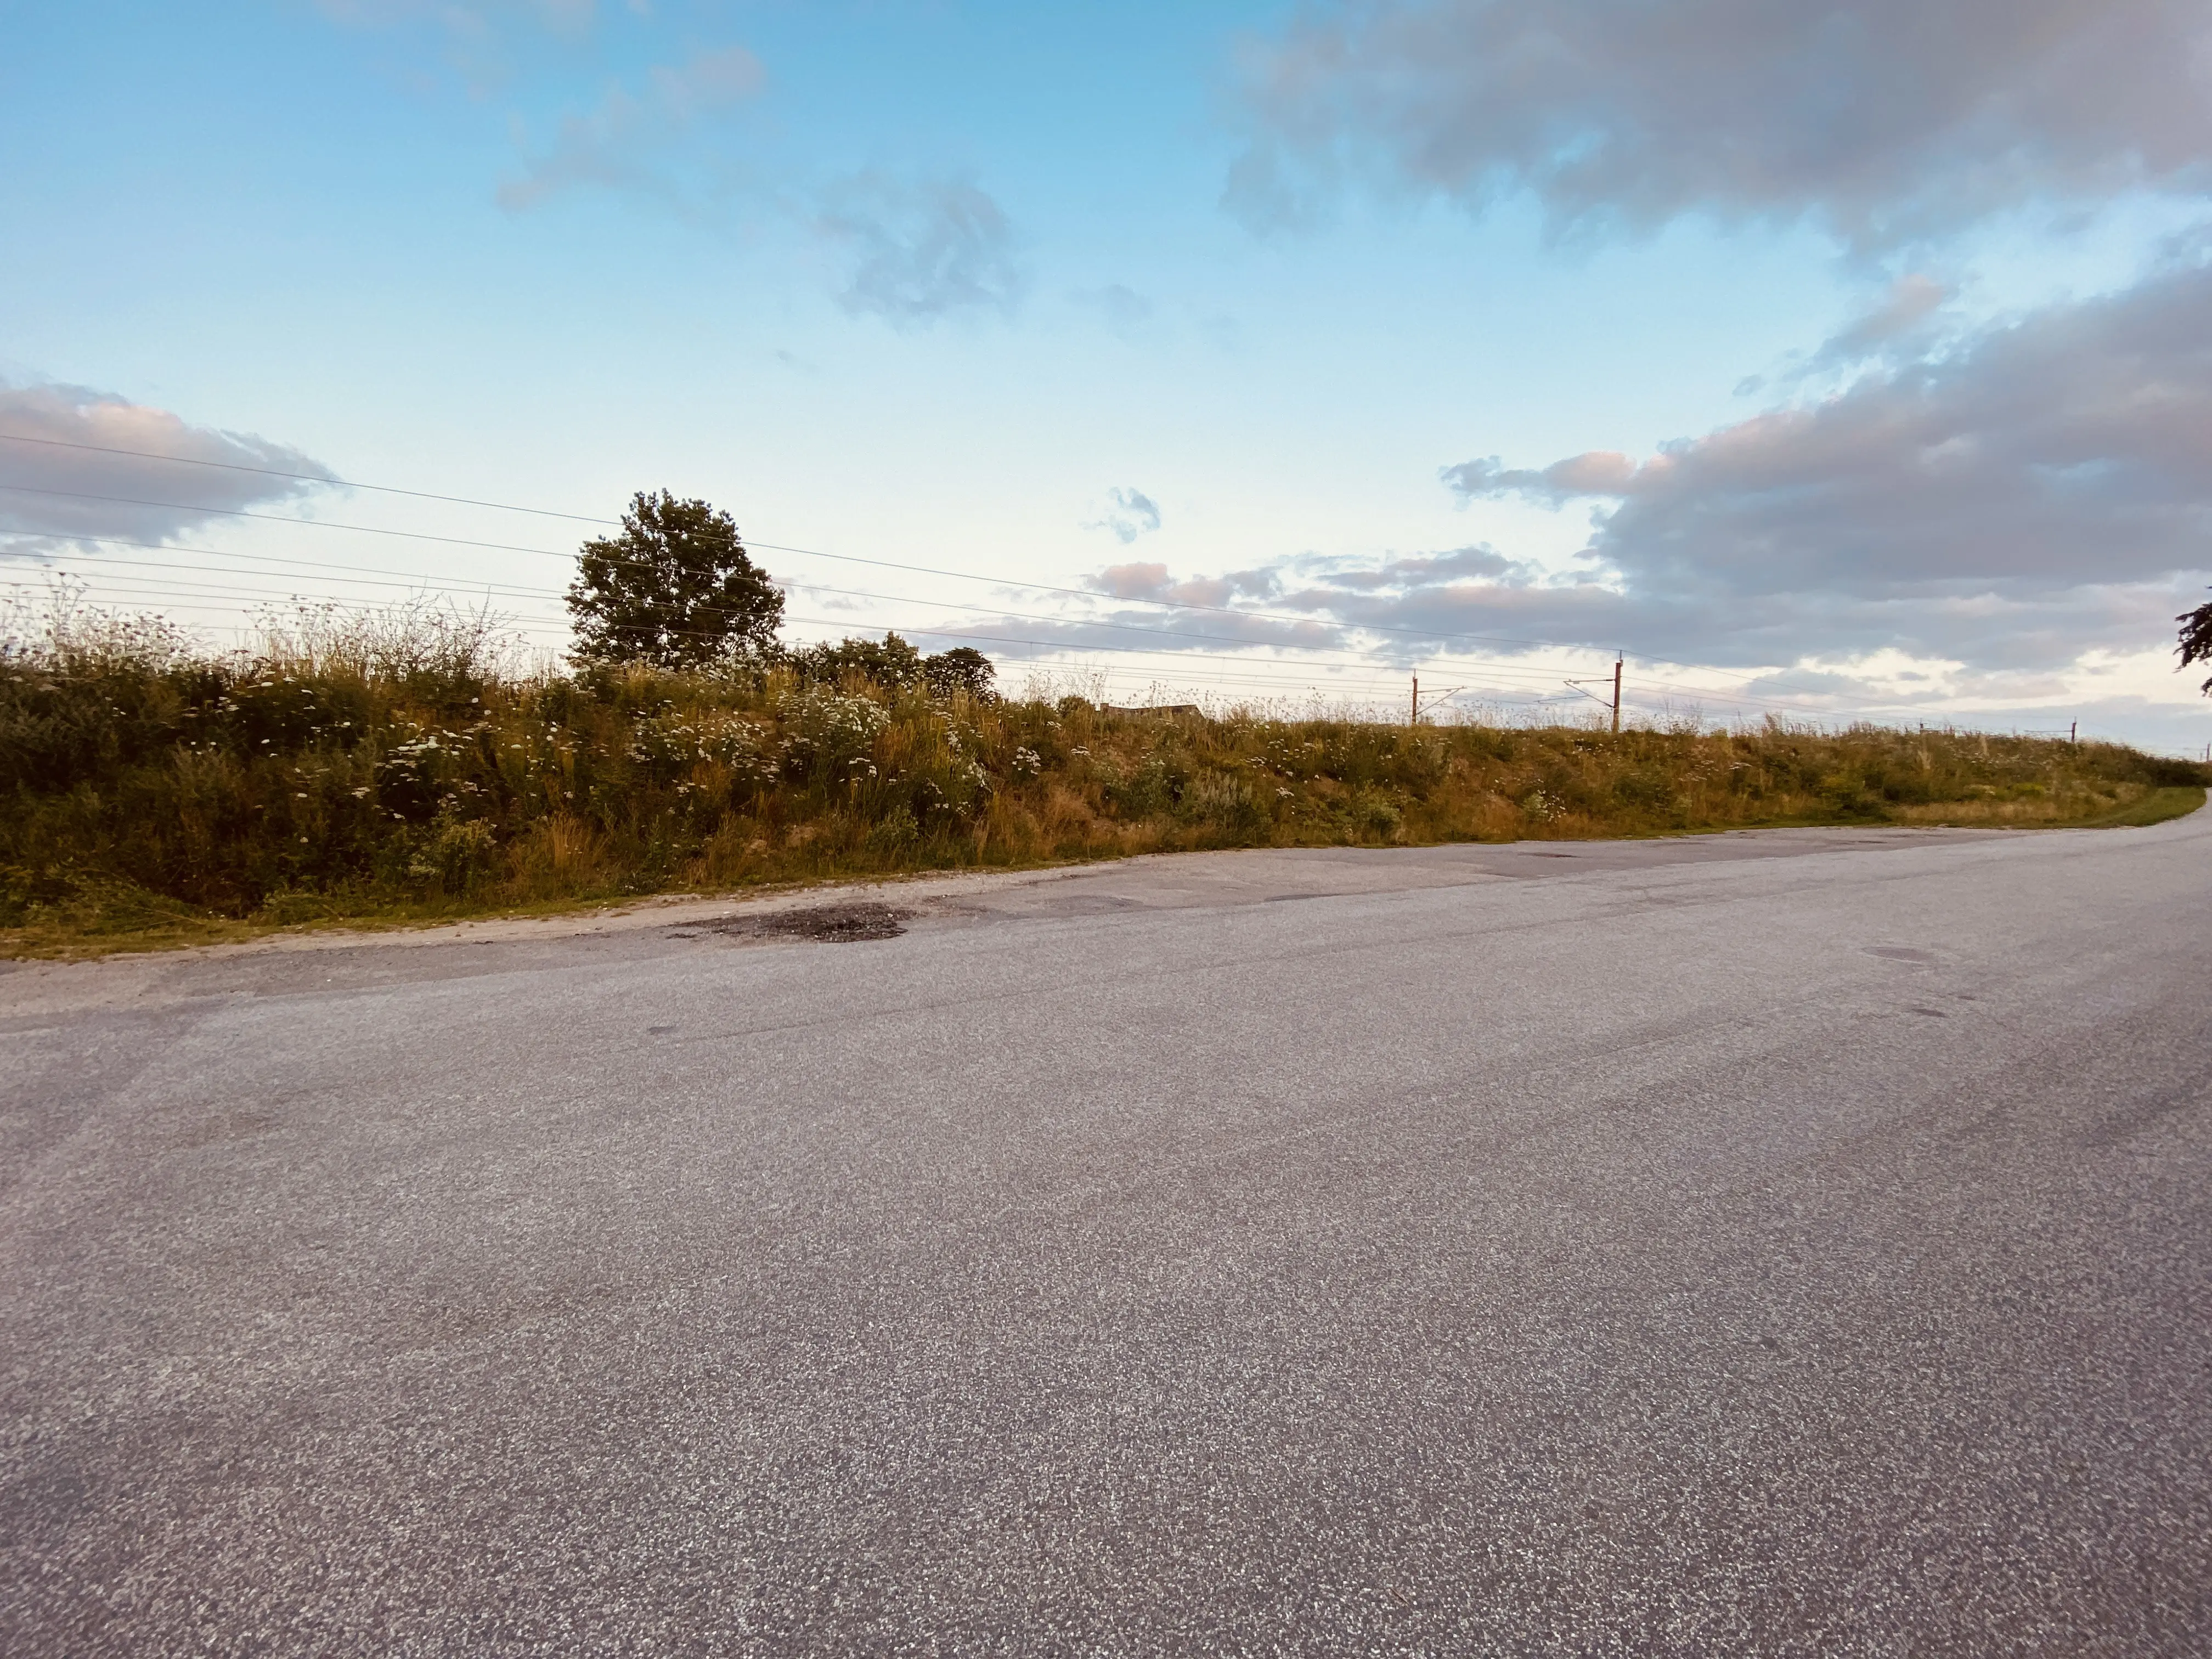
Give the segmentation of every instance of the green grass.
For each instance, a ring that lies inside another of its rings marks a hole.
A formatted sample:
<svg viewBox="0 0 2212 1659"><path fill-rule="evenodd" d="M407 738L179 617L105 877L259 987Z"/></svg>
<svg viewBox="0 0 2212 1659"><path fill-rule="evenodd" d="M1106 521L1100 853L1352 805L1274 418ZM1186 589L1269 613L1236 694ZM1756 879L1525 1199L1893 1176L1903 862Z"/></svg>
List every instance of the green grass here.
<svg viewBox="0 0 2212 1659"><path fill-rule="evenodd" d="M2204 806L2207 789L2201 786L2172 786L2154 788L2135 800L2111 812L2084 821L2081 827L2102 828L2148 827L2189 815Z"/></svg>
<svg viewBox="0 0 2212 1659"><path fill-rule="evenodd" d="M471 630L418 618L276 630L250 654L212 655L154 623L74 616L0 647L0 953L74 955L247 937L280 928L398 925L577 906L669 891L717 891L945 870L1021 867L1146 853L1235 847L1411 844L1674 834L1792 823L2044 825L2156 823L2202 804L2206 769L2109 744L1862 726L1827 732L1774 722L1740 731L1390 726L1247 707L1202 720L1113 714L1078 697L1001 701L750 671L686 676L635 667L575 675L509 671Z"/></svg>

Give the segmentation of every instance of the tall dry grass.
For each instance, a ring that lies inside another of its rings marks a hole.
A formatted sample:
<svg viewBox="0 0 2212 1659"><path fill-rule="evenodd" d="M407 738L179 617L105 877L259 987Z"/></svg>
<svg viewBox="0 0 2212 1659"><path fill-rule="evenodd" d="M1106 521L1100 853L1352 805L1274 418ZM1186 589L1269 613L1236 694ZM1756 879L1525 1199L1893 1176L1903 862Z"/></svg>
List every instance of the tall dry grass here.
<svg viewBox="0 0 2212 1659"><path fill-rule="evenodd" d="M1479 724L1408 727L1250 708L1181 720L1108 713L1081 694L986 700L747 670L682 676L638 667L568 674L506 652L488 621L427 609L361 617L308 610L270 619L252 650L216 653L160 622L59 606L0 639L0 921L18 944L188 934L210 924L432 915L750 884L1209 848L1617 836L1791 823L2066 823L2124 811L2158 787L2201 783L2202 769L2106 744L1863 726L1830 734L1777 723L1747 731L1526 729Z"/></svg>

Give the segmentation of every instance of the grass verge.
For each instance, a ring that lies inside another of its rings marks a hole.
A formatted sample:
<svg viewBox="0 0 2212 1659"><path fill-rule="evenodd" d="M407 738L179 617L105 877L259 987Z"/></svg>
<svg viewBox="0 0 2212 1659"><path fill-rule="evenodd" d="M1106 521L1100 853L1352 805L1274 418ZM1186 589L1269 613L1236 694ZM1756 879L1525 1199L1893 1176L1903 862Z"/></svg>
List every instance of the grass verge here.
<svg viewBox="0 0 2212 1659"><path fill-rule="evenodd" d="M2202 786L2172 786L2154 788L2138 799L2108 813L2085 820L2081 827L2104 828L2148 827L2189 815L2204 806L2207 791Z"/></svg>
<svg viewBox="0 0 2212 1659"><path fill-rule="evenodd" d="M1210 717L1116 712L1079 698L1007 700L754 668L681 675L635 667L573 674L513 672L467 628L277 629L252 653L215 656L155 623L77 617L0 648L0 953L70 957L244 938L283 928L394 926L562 908L672 891L715 892L938 871L1025 867L1146 853L1243 847L1425 843L1663 835L1794 823L2031 826L2154 823L2202 804L2206 769L2110 744L1863 726L1828 732L1775 722L1741 731L1388 726L1243 708Z"/></svg>

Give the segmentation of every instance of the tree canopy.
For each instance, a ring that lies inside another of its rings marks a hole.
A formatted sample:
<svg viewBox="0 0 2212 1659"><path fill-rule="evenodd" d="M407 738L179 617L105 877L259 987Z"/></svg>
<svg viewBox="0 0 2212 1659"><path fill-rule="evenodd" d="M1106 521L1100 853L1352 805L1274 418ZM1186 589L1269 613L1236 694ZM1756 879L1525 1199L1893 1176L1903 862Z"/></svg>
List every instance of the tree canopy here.
<svg viewBox="0 0 2212 1659"><path fill-rule="evenodd" d="M858 674L887 689L926 688L934 697L949 697L959 691L977 697L989 697L996 671L988 657L972 647L961 647L927 657L894 630L880 641L849 637L835 644L822 642L790 650L784 659L789 667L805 679L834 684L848 673Z"/></svg>
<svg viewBox="0 0 2212 1659"><path fill-rule="evenodd" d="M577 639L573 655L582 662L646 662L669 668L697 667L731 655L772 653L786 601L766 572L752 563L732 516L698 499L678 500L665 491L635 495L618 535L586 542L580 551L580 568L567 595Z"/></svg>
<svg viewBox="0 0 2212 1659"><path fill-rule="evenodd" d="M2182 625L2179 636L2181 665L2185 667L2199 661L2212 661L2212 601L2176 618ZM2212 696L2212 679L2207 679L2202 689L2207 696Z"/></svg>
<svg viewBox="0 0 2212 1659"><path fill-rule="evenodd" d="M964 692L975 697L989 697L995 674L994 666L986 655L974 647L963 646L928 658L924 662L924 676L933 696L947 697L957 692Z"/></svg>

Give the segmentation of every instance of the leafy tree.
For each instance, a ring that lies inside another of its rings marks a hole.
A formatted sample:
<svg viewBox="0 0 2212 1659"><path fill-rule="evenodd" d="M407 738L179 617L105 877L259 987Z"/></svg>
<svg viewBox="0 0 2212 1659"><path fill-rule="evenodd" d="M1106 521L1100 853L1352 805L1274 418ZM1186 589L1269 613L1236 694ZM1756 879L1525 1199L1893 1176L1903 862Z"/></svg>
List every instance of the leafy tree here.
<svg viewBox="0 0 2212 1659"><path fill-rule="evenodd" d="M2212 661L2212 602L2209 602L2175 619L2183 624L2179 636L2180 665L2185 667L2199 661ZM2202 689L2206 695L2212 696L2212 679L2207 679Z"/></svg>
<svg viewBox="0 0 2212 1659"><path fill-rule="evenodd" d="M848 673L858 674L890 690L926 687L933 696L948 697L961 690L977 697L989 696L995 672L991 661L981 652L967 646L926 657L895 631L879 641L850 637L833 645L825 641L789 651L784 659L802 679L834 684Z"/></svg>
<svg viewBox="0 0 2212 1659"><path fill-rule="evenodd" d="M992 696L991 686L995 676L994 666L986 655L971 647L959 647L927 659L923 670L933 695L944 698L962 691L979 698Z"/></svg>
<svg viewBox="0 0 2212 1659"><path fill-rule="evenodd" d="M825 641L794 649L786 658L790 667L805 680L834 684L848 673L856 673L888 690L905 689L921 683L925 674L921 652L895 632L889 632L881 641L849 637L834 645Z"/></svg>
<svg viewBox="0 0 2212 1659"><path fill-rule="evenodd" d="M635 495L618 535L586 542L580 551L580 571L567 596L578 639L573 654L579 662L645 662L672 668L696 667L728 655L770 653L784 608L784 595L750 559L732 517L699 499L678 501L665 491Z"/></svg>

